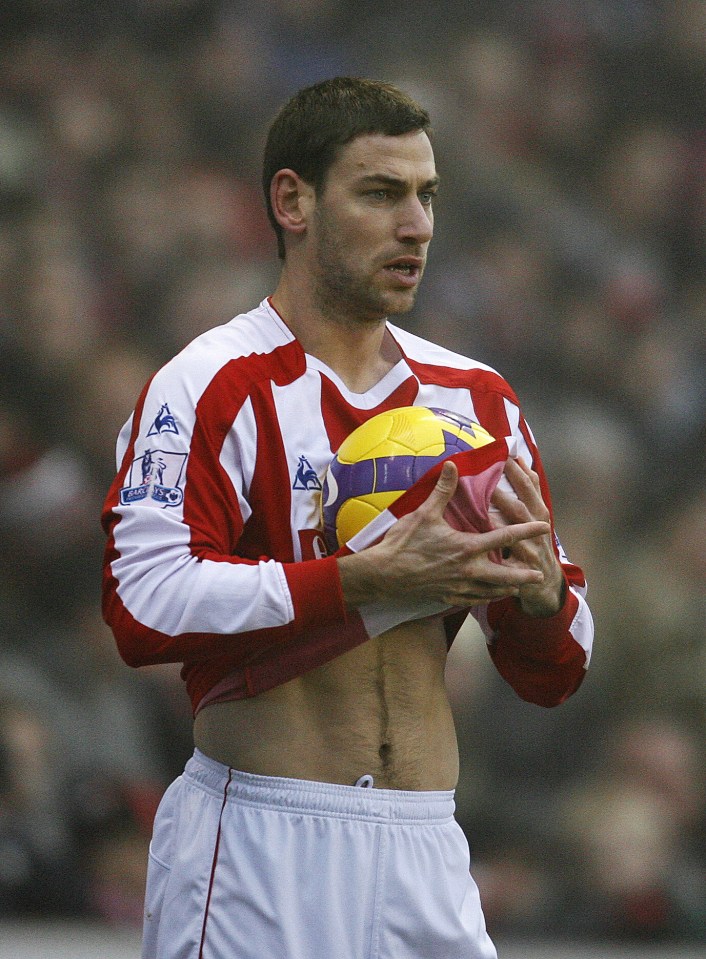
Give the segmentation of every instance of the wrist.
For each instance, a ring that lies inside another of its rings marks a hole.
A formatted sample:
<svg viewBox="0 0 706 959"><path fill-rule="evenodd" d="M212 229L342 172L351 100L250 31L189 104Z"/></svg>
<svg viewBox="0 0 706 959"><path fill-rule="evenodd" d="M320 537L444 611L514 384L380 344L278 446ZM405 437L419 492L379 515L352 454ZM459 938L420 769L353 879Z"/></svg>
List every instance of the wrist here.
<svg viewBox="0 0 706 959"><path fill-rule="evenodd" d="M519 591L520 595L517 601L523 613L534 618L547 619L557 615L565 605L567 593L567 582L562 569L558 566L558 574L550 584Z"/></svg>
<svg viewBox="0 0 706 959"><path fill-rule="evenodd" d="M371 548L360 552L337 558L337 562L344 602L347 608L354 609L379 598L383 594L381 569L380 564L376 563Z"/></svg>

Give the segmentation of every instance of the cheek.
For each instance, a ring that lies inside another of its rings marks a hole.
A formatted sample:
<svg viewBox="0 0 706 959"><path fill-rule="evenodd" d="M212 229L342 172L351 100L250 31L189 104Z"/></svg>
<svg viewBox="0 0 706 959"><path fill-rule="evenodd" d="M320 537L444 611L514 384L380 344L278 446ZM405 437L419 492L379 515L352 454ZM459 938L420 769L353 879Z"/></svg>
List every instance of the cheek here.
<svg viewBox="0 0 706 959"><path fill-rule="evenodd" d="M372 242L371 231L361 219L352 217L337 217L326 222L319 231L319 247L342 258L353 253L360 254L371 247Z"/></svg>

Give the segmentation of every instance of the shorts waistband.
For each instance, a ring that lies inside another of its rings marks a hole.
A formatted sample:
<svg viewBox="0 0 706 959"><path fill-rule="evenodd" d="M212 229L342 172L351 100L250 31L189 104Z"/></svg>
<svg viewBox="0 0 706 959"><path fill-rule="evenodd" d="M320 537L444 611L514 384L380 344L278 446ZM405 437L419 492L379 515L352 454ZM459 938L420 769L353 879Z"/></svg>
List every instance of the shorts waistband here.
<svg viewBox="0 0 706 959"><path fill-rule="evenodd" d="M276 810L400 824L409 823L441 824L453 819L455 807L453 791L409 791L363 787L288 778L257 775L236 770L209 757L197 749L186 765L184 773L185 780L230 802L253 805Z"/></svg>

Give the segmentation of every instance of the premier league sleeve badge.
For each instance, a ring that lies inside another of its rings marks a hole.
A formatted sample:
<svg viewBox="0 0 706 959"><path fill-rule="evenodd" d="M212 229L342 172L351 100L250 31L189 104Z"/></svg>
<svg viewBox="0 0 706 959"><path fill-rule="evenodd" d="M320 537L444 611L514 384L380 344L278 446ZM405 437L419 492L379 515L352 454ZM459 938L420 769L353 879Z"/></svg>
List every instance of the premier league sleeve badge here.
<svg viewBox="0 0 706 959"><path fill-rule="evenodd" d="M133 460L120 493L120 503L125 506L150 499L160 504L163 508L180 506L183 500L182 482L187 453L179 453L147 449L143 455Z"/></svg>

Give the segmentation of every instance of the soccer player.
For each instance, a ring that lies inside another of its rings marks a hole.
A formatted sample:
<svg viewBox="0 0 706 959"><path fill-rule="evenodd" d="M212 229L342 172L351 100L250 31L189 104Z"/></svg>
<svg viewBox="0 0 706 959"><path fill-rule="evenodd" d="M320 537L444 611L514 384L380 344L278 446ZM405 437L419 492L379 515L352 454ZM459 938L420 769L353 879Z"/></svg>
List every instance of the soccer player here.
<svg viewBox="0 0 706 959"><path fill-rule="evenodd" d="M464 835L452 815L459 756L443 673L449 646L469 609L483 626L495 666L524 699L547 706L559 704L579 687L588 662L593 631L582 572L567 560L554 533L548 488L535 442L508 383L493 369L407 333L387 320L412 308L432 236L437 177L427 111L391 84L335 77L295 94L272 122L265 150L263 185L283 267L275 292L249 312L198 337L149 381L118 441L118 473L105 505L104 613L128 665L181 662L194 713L195 754L161 801L150 851L142 954L149 959L487 959L497 954L486 930ZM443 516L459 485L457 466L447 462L426 500L392 525L383 539L351 555L326 555L320 517L321 481L337 445L359 424L382 410L410 405L444 407L515 443L493 501L503 522L486 533L451 528Z"/></svg>

